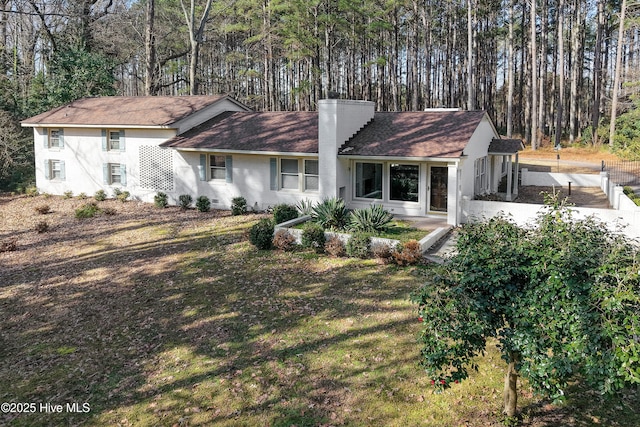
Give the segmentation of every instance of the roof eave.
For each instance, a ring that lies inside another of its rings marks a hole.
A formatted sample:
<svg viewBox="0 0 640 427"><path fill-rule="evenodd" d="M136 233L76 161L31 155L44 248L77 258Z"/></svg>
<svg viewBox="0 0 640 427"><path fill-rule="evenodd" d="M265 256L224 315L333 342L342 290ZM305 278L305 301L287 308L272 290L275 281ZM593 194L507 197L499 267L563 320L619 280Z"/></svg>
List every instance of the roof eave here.
<svg viewBox="0 0 640 427"><path fill-rule="evenodd" d="M341 158L353 160L366 160L389 161L398 161L421 162L438 162L459 163L463 156L463 155L457 157L425 156L374 156L366 155L344 154L337 155Z"/></svg>
<svg viewBox="0 0 640 427"><path fill-rule="evenodd" d="M231 154L254 155L282 156L301 157L318 157L318 153L296 152L268 151L248 150L230 149L208 148L187 148L171 146L165 146L161 148L170 148L179 151L203 153L227 153Z"/></svg>

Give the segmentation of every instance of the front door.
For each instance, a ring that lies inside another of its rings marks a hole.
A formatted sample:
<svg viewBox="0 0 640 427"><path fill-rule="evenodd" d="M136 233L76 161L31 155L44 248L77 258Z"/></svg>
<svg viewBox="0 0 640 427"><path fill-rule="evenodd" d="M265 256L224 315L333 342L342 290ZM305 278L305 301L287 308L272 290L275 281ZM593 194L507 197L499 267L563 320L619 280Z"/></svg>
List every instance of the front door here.
<svg viewBox="0 0 640 427"><path fill-rule="evenodd" d="M448 176L448 167L440 167L432 166L430 169L430 184L429 186L430 190L429 205L428 210L434 212L447 212Z"/></svg>

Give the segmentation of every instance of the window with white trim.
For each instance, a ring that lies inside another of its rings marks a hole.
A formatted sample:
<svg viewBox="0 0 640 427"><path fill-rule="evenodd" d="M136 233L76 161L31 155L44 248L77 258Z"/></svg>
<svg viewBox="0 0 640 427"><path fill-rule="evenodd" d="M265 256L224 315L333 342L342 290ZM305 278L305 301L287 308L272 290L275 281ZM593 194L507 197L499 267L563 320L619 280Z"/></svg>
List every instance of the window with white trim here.
<svg viewBox="0 0 640 427"><path fill-rule="evenodd" d="M382 199L383 194L383 163L366 163L356 162L355 193L355 197L359 198L378 199Z"/></svg>
<svg viewBox="0 0 640 427"><path fill-rule="evenodd" d="M121 150L121 148L120 131L115 131L109 130L108 133L108 138L109 150Z"/></svg>
<svg viewBox="0 0 640 427"><path fill-rule="evenodd" d="M113 184L125 186L126 184L126 167L124 164L112 163L108 163L103 165L103 180L105 184L109 185L113 185Z"/></svg>
<svg viewBox="0 0 640 427"><path fill-rule="evenodd" d="M304 191L319 191L319 167L318 160L304 160Z"/></svg>
<svg viewBox="0 0 640 427"><path fill-rule="evenodd" d="M280 177L281 189L299 190L299 163L298 159L280 159Z"/></svg>
<svg viewBox="0 0 640 427"><path fill-rule="evenodd" d="M102 129L102 151L125 151L125 134L124 130Z"/></svg>
<svg viewBox="0 0 640 427"><path fill-rule="evenodd" d="M227 173L226 170L226 156L218 155L210 155L210 180L226 180Z"/></svg>
<svg viewBox="0 0 640 427"><path fill-rule="evenodd" d="M390 189L390 200L399 201L403 201L418 202L419 190L419 166L410 164L391 164L389 169Z"/></svg>
<svg viewBox="0 0 640 427"><path fill-rule="evenodd" d="M65 180L65 166L64 161L51 159L49 160L45 160L45 178L49 180L56 180L61 181Z"/></svg>
<svg viewBox="0 0 640 427"><path fill-rule="evenodd" d="M474 164L475 174L475 181L474 185L475 189L475 194L484 194L487 189L487 156L476 159Z"/></svg>

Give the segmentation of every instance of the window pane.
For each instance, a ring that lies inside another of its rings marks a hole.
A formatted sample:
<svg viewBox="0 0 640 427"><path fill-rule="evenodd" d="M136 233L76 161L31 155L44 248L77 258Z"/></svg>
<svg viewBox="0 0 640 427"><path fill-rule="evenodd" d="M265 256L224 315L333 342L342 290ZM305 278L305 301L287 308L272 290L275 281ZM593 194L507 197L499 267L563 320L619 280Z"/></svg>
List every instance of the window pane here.
<svg viewBox="0 0 640 427"><path fill-rule="evenodd" d="M51 130L50 133L49 143L50 147L59 147L60 145L60 131L58 130Z"/></svg>
<svg viewBox="0 0 640 427"><path fill-rule="evenodd" d="M51 161L51 178L54 179L60 179L61 177L61 166L60 161Z"/></svg>
<svg viewBox="0 0 640 427"><path fill-rule="evenodd" d="M382 164L372 163L356 163L356 197L365 198L382 199Z"/></svg>
<svg viewBox="0 0 640 427"><path fill-rule="evenodd" d="M305 174L315 175L319 175L318 170L319 172L318 165L318 161L316 160L305 160Z"/></svg>
<svg viewBox="0 0 640 427"><path fill-rule="evenodd" d="M298 160L296 159L281 159L281 172L284 173L293 174L297 174L298 172Z"/></svg>
<svg viewBox="0 0 640 427"><path fill-rule="evenodd" d="M417 202L418 198L419 169L419 165L412 165L392 164L390 167L390 199L393 200Z"/></svg>
<svg viewBox="0 0 640 427"><path fill-rule="evenodd" d="M211 179L216 179L225 180L226 178L226 170L223 168L212 168L211 173Z"/></svg>
<svg viewBox="0 0 640 427"><path fill-rule="evenodd" d="M111 166L110 164L111 172L111 183L119 183L121 182L121 178L120 171L121 173L121 168L119 164L112 164Z"/></svg>
<svg viewBox="0 0 640 427"><path fill-rule="evenodd" d="M210 155L211 166L214 167L225 167L225 156Z"/></svg>
<svg viewBox="0 0 640 427"><path fill-rule="evenodd" d="M120 149L120 142L119 138L120 134L119 131L110 131L109 134L109 143L110 149L112 149L116 150Z"/></svg>
<svg viewBox="0 0 640 427"><path fill-rule="evenodd" d="M308 190L318 190L319 188L319 180L318 176L305 176L305 189Z"/></svg>
<svg viewBox="0 0 640 427"><path fill-rule="evenodd" d="M298 175L289 175L283 174L282 177L282 188L287 189L298 189Z"/></svg>

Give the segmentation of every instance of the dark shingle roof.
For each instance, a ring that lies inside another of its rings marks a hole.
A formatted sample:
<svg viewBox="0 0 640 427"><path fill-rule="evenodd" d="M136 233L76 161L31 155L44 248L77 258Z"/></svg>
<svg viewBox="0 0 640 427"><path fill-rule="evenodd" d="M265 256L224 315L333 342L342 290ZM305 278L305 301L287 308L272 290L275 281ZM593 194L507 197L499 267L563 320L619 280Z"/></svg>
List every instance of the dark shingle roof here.
<svg viewBox="0 0 640 427"><path fill-rule="evenodd" d="M286 153L318 153L318 112L224 112L203 124L165 142L161 146L181 149L232 150Z"/></svg>
<svg viewBox="0 0 640 427"><path fill-rule="evenodd" d="M522 140L518 139L501 139L493 138L489 146L488 152L491 154L514 154L519 151L524 150L524 146Z"/></svg>
<svg viewBox="0 0 640 427"><path fill-rule="evenodd" d="M58 125L97 125L168 126L208 106L228 97L224 96L167 96L157 97L153 96L133 97L114 96L110 97L85 98L27 119L22 122L24 126L53 124Z"/></svg>
<svg viewBox="0 0 640 427"><path fill-rule="evenodd" d="M425 112L376 113L373 120L340 148L339 154L365 156L455 158L461 156L464 149L485 115L485 111L423 111Z"/></svg>

